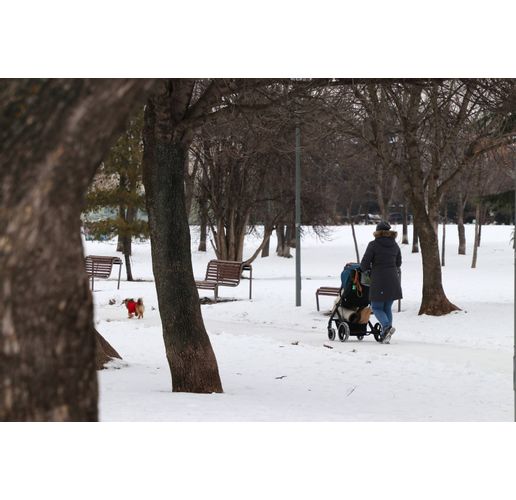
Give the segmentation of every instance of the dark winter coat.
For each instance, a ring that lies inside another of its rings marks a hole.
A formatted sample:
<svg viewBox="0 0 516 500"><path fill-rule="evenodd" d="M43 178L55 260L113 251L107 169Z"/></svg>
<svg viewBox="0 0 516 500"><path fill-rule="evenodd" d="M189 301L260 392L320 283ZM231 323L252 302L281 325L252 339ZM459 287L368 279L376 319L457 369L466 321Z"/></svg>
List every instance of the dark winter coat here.
<svg viewBox="0 0 516 500"><path fill-rule="evenodd" d="M375 239L369 243L360 264L362 271L371 270L371 284L369 294L370 301L387 301L401 299L402 293L398 270L401 265L401 252L399 247L395 240L397 233L393 231L382 230L374 233Z"/></svg>

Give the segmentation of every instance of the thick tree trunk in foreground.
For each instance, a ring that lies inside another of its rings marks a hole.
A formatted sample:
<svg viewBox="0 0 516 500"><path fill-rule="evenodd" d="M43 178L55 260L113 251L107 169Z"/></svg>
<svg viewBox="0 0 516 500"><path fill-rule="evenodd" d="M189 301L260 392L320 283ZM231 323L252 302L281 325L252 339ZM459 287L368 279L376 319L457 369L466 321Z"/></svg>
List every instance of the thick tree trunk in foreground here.
<svg viewBox="0 0 516 500"><path fill-rule="evenodd" d="M96 358L92 300L85 271L80 234L80 216L84 203L84 195L97 167L123 127L129 114L153 83L145 80L4 80L0 82L0 300L2 306L0 329L0 420L21 421L92 421L97 419L97 400L98 394L95 362Z"/></svg>
<svg viewBox="0 0 516 500"><path fill-rule="evenodd" d="M175 136L174 131L175 122L174 107L182 95L170 85L162 84L157 95L148 101L145 113L144 138L144 183L146 192L151 240L152 260L166 352L172 378L172 388L174 392L193 392L200 393L223 392L215 356L203 322L191 261L190 235L185 203L184 178L184 164L187 148L182 139Z"/></svg>

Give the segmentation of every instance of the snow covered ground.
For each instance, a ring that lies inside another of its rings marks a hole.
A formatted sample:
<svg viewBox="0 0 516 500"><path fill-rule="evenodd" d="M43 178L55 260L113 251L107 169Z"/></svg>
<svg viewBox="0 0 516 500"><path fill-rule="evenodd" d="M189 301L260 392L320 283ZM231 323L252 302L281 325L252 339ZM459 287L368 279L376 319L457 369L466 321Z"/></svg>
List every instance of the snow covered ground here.
<svg viewBox="0 0 516 500"><path fill-rule="evenodd" d="M333 298L321 297L321 313L316 310L315 291L320 285L337 286L344 263L356 260L349 226L331 228L328 238L321 240L309 229L302 241L302 307L295 307L295 262L272 255L253 264L253 300L248 300L248 281L235 288L221 288L220 296L234 301L202 306L205 323L218 360L224 394L202 395L173 393L162 338L148 242L134 244L133 276L143 281L121 283L121 290L116 290L116 280L97 280L94 295L97 328L122 355L124 360L99 373L100 387L100 418L105 421L511 421L513 417L512 364L514 291L513 286L513 252L510 240L512 226L487 226L483 228L477 269L471 269L471 245L474 227L467 225L468 256L457 256L457 229L451 225L447 227L447 254L443 277L447 297L463 310L443 317L418 316L422 279L420 254L411 254L411 246L402 244L404 300L399 314L395 303L394 323L397 329L390 345L379 344L370 336L360 342L353 337L346 343L329 341L326 334L327 314ZM146 313L143 320L128 320L121 300L126 297L144 297ZM197 231L192 227L192 252L195 277L203 278L207 262L215 255L197 252ZM114 242L99 243L87 241L85 245L85 254L116 255ZM358 226L356 230L361 254L372 237L373 226ZM256 236L248 236L244 256L250 255L259 243ZM212 297L212 293L201 291L201 296ZM116 299L116 305L109 305L109 299Z"/></svg>

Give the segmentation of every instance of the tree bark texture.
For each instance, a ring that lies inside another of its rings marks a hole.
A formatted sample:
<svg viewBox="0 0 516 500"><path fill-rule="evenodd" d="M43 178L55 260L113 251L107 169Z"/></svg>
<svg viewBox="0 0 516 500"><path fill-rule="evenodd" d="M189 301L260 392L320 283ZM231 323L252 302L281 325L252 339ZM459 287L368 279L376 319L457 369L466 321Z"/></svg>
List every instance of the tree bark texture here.
<svg viewBox="0 0 516 500"><path fill-rule="evenodd" d="M480 208L479 226L478 231L478 245L476 246L480 247L481 246L482 228L485 220L487 216L487 207L483 207L481 203Z"/></svg>
<svg viewBox="0 0 516 500"><path fill-rule="evenodd" d="M265 226L264 229L264 235L261 243L254 253L251 257L245 260L246 264L251 264L257 257L260 253L261 251L262 257L264 257L263 252L266 246L268 247L269 245L270 238L272 234L273 230L273 227L269 226Z"/></svg>
<svg viewBox="0 0 516 500"><path fill-rule="evenodd" d="M288 226L283 223L276 225L277 242L278 240L277 247L277 255L281 257L292 258L291 252L291 248L289 244L290 238Z"/></svg>
<svg viewBox="0 0 516 500"><path fill-rule="evenodd" d="M95 364L96 357L92 299L84 266L83 254L80 236L80 216L86 191L97 167L120 132L132 110L154 83L146 80L2 80L0 85L0 301L2 308L0 331L0 420L19 421L93 421L97 419L97 400L98 394Z"/></svg>
<svg viewBox="0 0 516 500"><path fill-rule="evenodd" d="M475 234L473 251L471 268L476 268L479 243L480 239L480 203L477 203L476 207L476 211Z"/></svg>
<svg viewBox="0 0 516 500"><path fill-rule="evenodd" d="M270 236L272 236L272 233L274 229L274 227L270 225L265 224L264 229L264 234L265 234L269 233L269 237L265 240L263 246L261 250L261 258L269 257L270 253Z"/></svg>
<svg viewBox="0 0 516 500"><path fill-rule="evenodd" d="M201 196L199 200L200 225L200 238L199 242L198 251L206 252L207 250L206 244L207 240L207 228L208 224L207 207L207 201L205 196Z"/></svg>
<svg viewBox="0 0 516 500"><path fill-rule="evenodd" d="M216 253L219 259L234 261L243 261L243 247L249 219L249 213L240 213L236 210L231 209L222 217L217 220L217 231L214 235L216 247Z"/></svg>
<svg viewBox="0 0 516 500"><path fill-rule="evenodd" d="M130 258L132 254L132 238L131 234L124 234L122 238L122 252L124 256L125 265L126 269L126 275L127 281L134 281L132 273L132 268ZM136 214L136 209L133 207L129 207L124 210L124 218L128 225L131 225L134 221Z"/></svg>
<svg viewBox="0 0 516 500"><path fill-rule="evenodd" d="M418 235L421 242L421 248L423 271L423 289L421 306L418 314L439 315L443 315L458 309L458 307L449 301L445 294L442 283L442 274L440 262L438 239L434 227L434 221L427 216L424 211L420 211L415 208L415 218L418 230Z"/></svg>
<svg viewBox="0 0 516 500"><path fill-rule="evenodd" d="M419 253L419 238L416 224L414 218L413 225L413 233L412 248L411 253Z"/></svg>
<svg viewBox="0 0 516 500"><path fill-rule="evenodd" d="M186 155L184 170L185 170L185 179L184 183L185 195L185 205L188 219L190 216L194 193L194 189L195 171L189 172L191 162L189 160L188 155Z"/></svg>
<svg viewBox="0 0 516 500"><path fill-rule="evenodd" d="M215 355L204 326L191 261L190 235L185 203L184 168L188 145L186 137L176 131L178 109L186 96L174 83L167 82L160 85L159 91L150 99L146 107L144 130L144 173L143 178L146 192L151 240L152 261L167 358L171 373L173 391L202 393L223 392Z"/></svg>
<svg viewBox="0 0 516 500"><path fill-rule="evenodd" d="M464 220L464 212L465 204L463 195L461 190L459 190L457 209L457 216L458 236L459 240L458 253L460 255L466 255L466 242Z"/></svg>
<svg viewBox="0 0 516 500"><path fill-rule="evenodd" d="M107 363L115 358L122 359L120 355L102 335L94 328L93 331L95 337L96 349L96 370L100 370L104 369Z"/></svg>
<svg viewBox="0 0 516 500"><path fill-rule="evenodd" d="M277 243L276 252L278 256L281 256L283 250L284 240L284 224L282 223L278 223L276 227Z"/></svg>

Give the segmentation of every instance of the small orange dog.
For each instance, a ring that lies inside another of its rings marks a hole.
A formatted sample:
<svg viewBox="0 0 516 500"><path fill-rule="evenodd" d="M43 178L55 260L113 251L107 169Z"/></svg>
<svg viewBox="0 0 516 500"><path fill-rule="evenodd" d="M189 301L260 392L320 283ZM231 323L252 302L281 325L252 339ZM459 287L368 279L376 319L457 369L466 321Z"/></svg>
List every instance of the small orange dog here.
<svg viewBox="0 0 516 500"><path fill-rule="evenodd" d="M136 302L131 297L130 299L124 299L123 303L124 303L128 311L128 317L131 318L135 316L139 319L143 319L143 316L145 309L142 298L138 298Z"/></svg>

